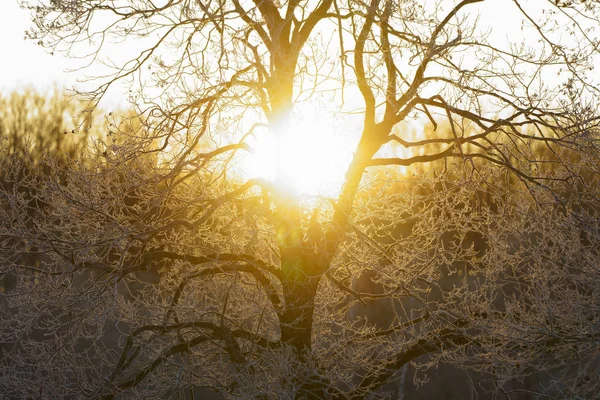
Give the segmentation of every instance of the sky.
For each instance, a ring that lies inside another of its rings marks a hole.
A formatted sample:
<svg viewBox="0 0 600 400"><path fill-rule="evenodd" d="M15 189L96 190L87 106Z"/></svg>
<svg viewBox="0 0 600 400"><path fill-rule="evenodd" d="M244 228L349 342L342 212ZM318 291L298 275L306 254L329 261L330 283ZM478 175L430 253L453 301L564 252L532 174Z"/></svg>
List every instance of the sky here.
<svg viewBox="0 0 600 400"><path fill-rule="evenodd" d="M83 78L83 71L65 72L69 65L74 66L73 60L69 60L58 53L51 55L44 49L30 40L25 40L25 32L31 25L30 16L28 12L19 8L16 0L4 0L0 14L0 54L8 55L0 65L0 93L6 94L13 90L29 86L42 90L52 89L54 86L71 88L79 79ZM510 1L496 0L489 0L479 5L474 5L471 9L479 14L484 26L494 25L493 35L503 36L507 35L519 25L519 18L511 18ZM126 105L123 94L114 91L108 98L104 99L103 105L112 108ZM426 5L428 0L423 0Z"/></svg>
<svg viewBox="0 0 600 400"><path fill-rule="evenodd" d="M63 70L67 60L60 55L52 56L46 53L46 50L35 44L30 40L25 40L25 32L30 26L30 15L24 10L20 9L15 0L5 0L2 5L2 12L0 12L0 54L8 55L0 65L0 92L5 93L29 85L42 90L51 88L55 84L64 86L75 82L75 74L67 74Z"/></svg>
<svg viewBox="0 0 600 400"><path fill-rule="evenodd" d="M44 49L30 40L25 40L25 32L31 25L30 17L27 11L20 9L16 0L4 0L0 14L0 54L9 54L8 61L0 64L0 91L4 93L13 89L29 85L42 89L57 84L67 86L76 82L77 78L77 72L68 73L64 71L65 65L70 61L59 54L51 55Z"/></svg>
<svg viewBox="0 0 600 400"><path fill-rule="evenodd" d="M28 11L21 9L18 5L16 0L4 0L0 14L0 54L6 55L0 65L0 94L5 95L13 91L29 87L43 91L48 91L56 88L72 88L83 76L81 71L68 71L69 66L74 66L73 61L57 53L53 55L48 54L47 50L36 44L31 40L25 39L25 31L31 27L31 18ZM120 93L113 93L102 101L101 106L107 109L113 109L126 106L126 102Z"/></svg>

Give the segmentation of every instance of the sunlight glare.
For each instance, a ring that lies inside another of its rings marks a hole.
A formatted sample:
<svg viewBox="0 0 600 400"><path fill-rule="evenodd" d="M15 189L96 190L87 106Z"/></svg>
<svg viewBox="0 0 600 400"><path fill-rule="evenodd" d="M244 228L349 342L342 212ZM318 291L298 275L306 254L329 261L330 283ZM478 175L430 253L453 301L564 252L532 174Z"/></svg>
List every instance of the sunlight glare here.
<svg viewBox="0 0 600 400"><path fill-rule="evenodd" d="M251 174L271 181L291 194L334 196L338 194L343 183L345 171L351 161L354 142L350 136L341 132L336 127L335 121L330 119L315 117L309 118L295 119L291 124L291 128L277 136L271 131L255 137L252 145L254 152L249 162L249 169Z"/></svg>

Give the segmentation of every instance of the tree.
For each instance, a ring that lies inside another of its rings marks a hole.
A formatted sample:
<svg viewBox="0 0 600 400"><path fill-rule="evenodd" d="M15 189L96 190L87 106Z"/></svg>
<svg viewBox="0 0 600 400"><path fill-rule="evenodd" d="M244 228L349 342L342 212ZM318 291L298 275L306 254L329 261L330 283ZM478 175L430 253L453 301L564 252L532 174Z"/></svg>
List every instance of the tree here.
<svg viewBox="0 0 600 400"><path fill-rule="evenodd" d="M27 35L49 49L97 59L106 48L114 57L114 75L100 77L96 89L87 93L91 109L118 81L127 81L142 124L125 132L114 123L97 159L73 162L59 172L15 178L14 187L32 188L47 207L32 216L22 211L35 206L14 188L2 192L2 273L19 273L19 285L8 294L2 317L3 371L0 385L9 396L191 397L205 386L232 398L359 398L384 395L380 387L396 380L409 362L426 369L443 361L477 373L494 385L487 388L508 398L520 392L507 388L510 380L545 370L550 376L549 395L594 397L600 386L590 375L596 366L600 328L598 256L598 87L592 73L597 52L598 3L592 1L540 2L535 7L516 0L503 3L511 18L504 33L482 20L491 2L475 0L457 2L306 0L163 0L25 0L20 3L32 12L34 27ZM274 134L281 144L297 122L294 117L305 103L331 111L338 120L360 115L360 132L338 196L302 196L290 187L284 159L278 160L277 178L252 177L239 169L256 136ZM384 300L395 310L383 324L361 317L358 306ZM429 121L433 128L410 140L407 123L413 120ZM133 58L121 59L116 39L144 47ZM360 290L360 277L369 276L377 283ZM33 265L21 262L24 254L37 256ZM408 168L405 176L392 171L398 166ZM28 279L30 270L44 278Z"/></svg>
<svg viewBox="0 0 600 400"><path fill-rule="evenodd" d="M73 157L84 149L89 136L97 136L100 132L90 132L93 115L85 113L85 103L80 103L55 89L52 93L39 93L29 88L25 88L6 97L0 96L0 108L2 112L2 119L0 123L0 139L3 143L3 146L10 155L27 154L34 158L39 159L43 151L53 150L65 157ZM76 137L70 134L73 130L73 126L80 126L80 134ZM40 153L35 154L27 149L34 149Z"/></svg>

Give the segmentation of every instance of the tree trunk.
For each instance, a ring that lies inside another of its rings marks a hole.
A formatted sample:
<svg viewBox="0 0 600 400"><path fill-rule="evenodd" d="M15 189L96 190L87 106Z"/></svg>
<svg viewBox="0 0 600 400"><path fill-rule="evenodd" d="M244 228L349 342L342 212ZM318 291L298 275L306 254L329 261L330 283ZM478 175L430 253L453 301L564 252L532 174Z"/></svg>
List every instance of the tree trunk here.
<svg viewBox="0 0 600 400"><path fill-rule="evenodd" d="M299 205L288 198L288 203L281 206L277 235L281 261L282 275L281 283L285 302L285 310L280 320L281 334L281 341L291 347L298 363L305 364L311 362L313 317L315 304L315 298L320 280L326 268L326 261L319 254L318 250L311 241L306 241L300 224ZM296 399L326 399L328 386L319 375L307 376L303 373L299 373L297 377L300 388L296 395ZM309 368L300 368L301 371L309 371Z"/></svg>
<svg viewBox="0 0 600 400"><path fill-rule="evenodd" d="M297 355L302 356L311 349L311 338L315 297L321 274L314 274L315 270L314 257L306 253L303 245L285 249L286 255L282 254L282 260L283 280L282 284L286 307L281 324L282 341L292 345Z"/></svg>

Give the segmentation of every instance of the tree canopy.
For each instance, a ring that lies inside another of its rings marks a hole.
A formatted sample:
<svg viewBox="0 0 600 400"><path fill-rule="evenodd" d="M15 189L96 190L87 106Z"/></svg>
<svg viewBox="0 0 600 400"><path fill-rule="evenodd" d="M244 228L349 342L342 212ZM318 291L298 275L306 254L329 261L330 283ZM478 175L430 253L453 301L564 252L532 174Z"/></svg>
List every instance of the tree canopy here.
<svg viewBox="0 0 600 400"><path fill-rule="evenodd" d="M594 68L598 56L600 4L596 1L260 0L22 0L34 23L27 35L49 50L80 57L83 65L108 64L92 90L82 90L91 111L112 86L125 81L136 115L119 122L110 114L106 137L90 142L90 149L59 164L51 150L44 155L45 169L28 168L27 155L2 159L0 275L16 280L0 299L0 388L13 397L194 397L204 387L232 398L380 398L404 380L409 365L421 372L443 363L474 373L473 388L511 397L534 391L565 398L598 396L600 383L591 377L597 369L600 331L598 176L598 83ZM352 149L334 194L308 193L291 185L290 154L281 152L292 135L311 143L298 148L297 169L308 169L329 130L343 135L327 152L333 161L349 142ZM261 140L273 136L275 160L271 178L248 167L261 155ZM544 381L533 389L519 386L519 378L544 373ZM295 128L314 117L319 135Z"/></svg>

